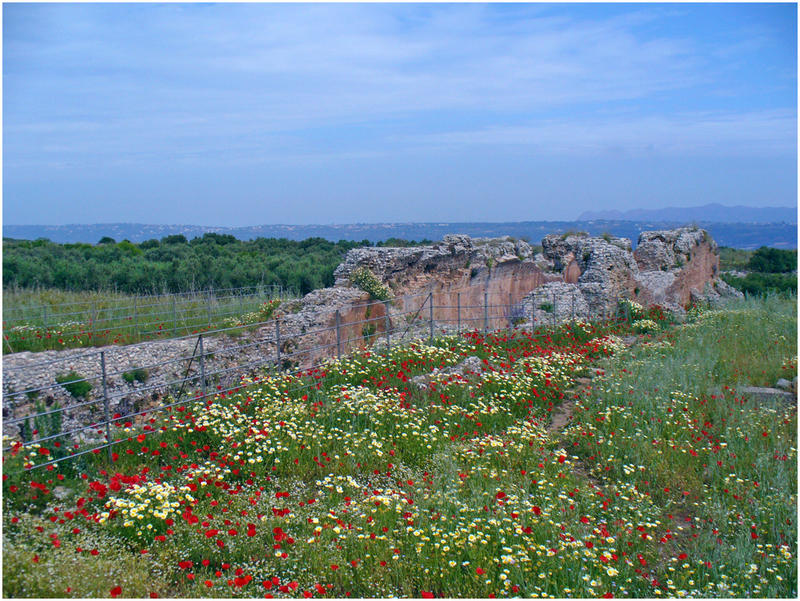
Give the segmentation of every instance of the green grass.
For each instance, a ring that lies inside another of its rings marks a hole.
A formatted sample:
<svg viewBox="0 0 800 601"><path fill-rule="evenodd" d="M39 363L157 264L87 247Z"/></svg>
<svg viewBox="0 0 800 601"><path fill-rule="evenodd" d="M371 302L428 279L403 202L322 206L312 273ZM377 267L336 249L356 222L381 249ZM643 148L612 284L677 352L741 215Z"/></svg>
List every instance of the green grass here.
<svg viewBox="0 0 800 601"><path fill-rule="evenodd" d="M59 290L8 290L3 293L3 352L54 350L131 343L182 336L209 330L265 321L271 317L275 303L268 304L274 292L267 287L245 295L209 296L199 291L196 295L175 296L165 295L135 296L111 292L67 292Z"/></svg>
<svg viewBox="0 0 800 601"><path fill-rule="evenodd" d="M797 298L772 297L738 302L724 310L711 311L662 338L614 357L606 366L604 377L594 380L592 395L581 400L567 437L601 483L631 480L663 509L662 519L678 534L664 548L709 562L711 567L676 569L672 577L682 588L704 570L725 570L728 582L707 590L709 595L785 597L787 581L796 589L797 476L796 471L796 404L773 403L759 404L737 392L746 385L771 386L780 376L791 380L797 373ZM779 549L783 542L789 543L787 559Z"/></svg>

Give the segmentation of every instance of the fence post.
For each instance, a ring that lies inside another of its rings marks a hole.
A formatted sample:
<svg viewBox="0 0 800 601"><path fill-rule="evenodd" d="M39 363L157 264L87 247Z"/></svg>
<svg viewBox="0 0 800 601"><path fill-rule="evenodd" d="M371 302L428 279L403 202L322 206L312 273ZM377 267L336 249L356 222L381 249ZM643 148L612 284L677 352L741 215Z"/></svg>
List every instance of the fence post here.
<svg viewBox="0 0 800 601"><path fill-rule="evenodd" d="M281 345L280 332L279 321L276 317L275 321L276 337L276 362L279 372L281 368Z"/></svg>
<svg viewBox="0 0 800 601"><path fill-rule="evenodd" d="M211 326L212 321L211 314L211 294L210 289L208 289L206 295L206 300L207 316L208 326Z"/></svg>
<svg viewBox="0 0 800 601"><path fill-rule="evenodd" d="M337 359L341 361L341 342L340 319L340 313L338 308L335 313L336 336L337 344Z"/></svg>
<svg viewBox="0 0 800 601"><path fill-rule="evenodd" d="M47 321L47 307L45 304L43 307L43 324L45 328L46 328L48 324Z"/></svg>
<svg viewBox="0 0 800 601"><path fill-rule="evenodd" d="M489 291L485 290L484 295L484 334L488 333L488 292Z"/></svg>
<svg viewBox="0 0 800 601"><path fill-rule="evenodd" d="M531 319L531 331L532 335L535 330L535 322L536 300L536 296L535 291L532 296Z"/></svg>
<svg viewBox="0 0 800 601"><path fill-rule="evenodd" d="M433 340L433 294L431 291L429 294L429 316L430 314L429 323L429 341L432 342Z"/></svg>
<svg viewBox="0 0 800 601"><path fill-rule="evenodd" d="M572 308L571 306L572 321L575 321L575 295L573 291L571 301Z"/></svg>
<svg viewBox="0 0 800 601"><path fill-rule="evenodd" d="M552 296L553 304L553 314L552 325L555 326L557 322L556 315L557 311L556 296L554 292Z"/></svg>
<svg viewBox="0 0 800 601"><path fill-rule="evenodd" d="M200 334L198 343L199 347L199 359L201 375L201 383L202 397L205 398L207 393L206 387L205 366L205 358L203 343L203 336L204 335Z"/></svg>
<svg viewBox="0 0 800 601"><path fill-rule="evenodd" d="M112 457L110 429L109 401L107 391L107 382L105 358L105 351L101 351L100 355L101 361L102 382L103 392L104 416L106 428L107 452L109 464L112 464Z"/></svg>
<svg viewBox="0 0 800 601"><path fill-rule="evenodd" d="M387 356L391 349L390 325L389 310L389 305L388 301L384 301L385 313L385 328L387 351Z"/></svg>
<svg viewBox="0 0 800 601"><path fill-rule="evenodd" d="M175 335L177 334L177 330L176 307L176 301L175 296L172 296L172 307L173 329L173 334Z"/></svg>
<svg viewBox="0 0 800 601"><path fill-rule="evenodd" d="M460 293L461 292L457 293L457 333L461 334L460 333L461 321L461 308L460 297Z"/></svg>

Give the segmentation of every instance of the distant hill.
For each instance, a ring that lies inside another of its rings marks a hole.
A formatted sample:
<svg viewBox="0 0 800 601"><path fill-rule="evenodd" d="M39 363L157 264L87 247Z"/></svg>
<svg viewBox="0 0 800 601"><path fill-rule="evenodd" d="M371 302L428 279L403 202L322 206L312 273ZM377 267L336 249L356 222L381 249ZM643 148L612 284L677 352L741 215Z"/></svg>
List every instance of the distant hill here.
<svg viewBox="0 0 800 601"><path fill-rule="evenodd" d="M684 222L689 221L698 221L724 223L797 223L797 207L765 207L725 206L718 203L714 203L695 207L669 207L658 209L636 209L625 211L612 210L588 211L581 214L578 221L601 220L620 220L639 221L648 220Z"/></svg>
<svg viewBox="0 0 800 601"><path fill-rule="evenodd" d="M138 243L150 239L160 239L169 235L181 234L190 239L211 232L232 235L241 240L249 240L257 238L285 238L291 240L304 240L314 236L336 242L340 240L378 242L393 238L412 240L441 240L444 235L451 233L463 233L475 237L493 237L506 235L527 239L537 244L545 234L571 231L585 231L594 235L608 233L618 236L630 238L635 246L639 233L646 230L667 229L693 222L709 231L719 245L745 249L751 249L766 246L781 248L797 248L797 226L793 223L731 223L716 221L684 219L667 220L659 219L643 219L637 220L604 219L572 221L530 221L489 223L483 222L350 224L336 225L266 225L242 227L214 227L191 225L154 225L129 223L51 226L41 225L3 225L3 237L33 240L39 238L47 238L54 242L65 243L81 242L95 244L104 236Z"/></svg>

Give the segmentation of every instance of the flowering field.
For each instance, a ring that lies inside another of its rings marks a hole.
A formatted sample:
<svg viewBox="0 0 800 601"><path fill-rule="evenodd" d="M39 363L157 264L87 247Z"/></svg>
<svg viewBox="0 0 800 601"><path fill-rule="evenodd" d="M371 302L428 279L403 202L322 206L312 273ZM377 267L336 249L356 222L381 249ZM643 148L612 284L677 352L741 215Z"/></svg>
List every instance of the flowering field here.
<svg viewBox="0 0 800 601"><path fill-rule="evenodd" d="M64 447L30 448L5 457L3 483L3 596L198 597L513 597L688 596L795 597L797 592L796 405L758 405L737 394L736 386L772 384L776 377L797 375L796 300L745 301L728 310L690 314L690 323L672 326L660 312L632 347L630 326L573 323L549 330L464 334L394 349L387 355L365 353L294 376L266 377L243 383L241 390L151 420L144 428L120 422L111 466L99 455L84 455L30 471L24 468L65 454Z"/></svg>

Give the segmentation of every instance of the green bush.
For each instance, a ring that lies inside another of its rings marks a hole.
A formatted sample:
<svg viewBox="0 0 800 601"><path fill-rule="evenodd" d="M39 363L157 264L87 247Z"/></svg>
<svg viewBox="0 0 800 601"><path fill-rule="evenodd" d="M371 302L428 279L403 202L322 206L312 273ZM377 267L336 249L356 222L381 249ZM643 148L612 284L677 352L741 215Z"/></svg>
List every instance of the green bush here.
<svg viewBox="0 0 800 601"><path fill-rule="evenodd" d="M797 276L793 274L769 273L754 273L748 273L744 278L722 274L722 279L727 283L740 291L750 295L759 296L765 295L771 293L782 293L786 292L796 294L797 290Z"/></svg>
<svg viewBox="0 0 800 601"><path fill-rule="evenodd" d="M366 267L360 267L352 273L350 279L352 283L362 290L370 294L373 299L383 301L391 299L391 292L389 288L381 283L379 279Z"/></svg>
<svg viewBox="0 0 800 601"><path fill-rule="evenodd" d="M549 302L544 302L539 305L539 309L544 312L551 313L553 312L554 308L553 304Z"/></svg>
<svg viewBox="0 0 800 601"><path fill-rule="evenodd" d="M64 389L72 396L76 399L85 399L92 388L92 385L83 378L85 377L74 371L64 374L58 374L55 379L57 383L61 384Z"/></svg>
<svg viewBox="0 0 800 601"><path fill-rule="evenodd" d="M761 247L754 252L747 265L749 270L761 273L785 273L797 270L797 251L780 249L765 247Z"/></svg>
<svg viewBox="0 0 800 601"><path fill-rule="evenodd" d="M136 368L136 369L122 373L122 377L127 383L131 384L136 381L143 383L148 379L149 373L146 369L142 368Z"/></svg>

